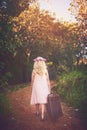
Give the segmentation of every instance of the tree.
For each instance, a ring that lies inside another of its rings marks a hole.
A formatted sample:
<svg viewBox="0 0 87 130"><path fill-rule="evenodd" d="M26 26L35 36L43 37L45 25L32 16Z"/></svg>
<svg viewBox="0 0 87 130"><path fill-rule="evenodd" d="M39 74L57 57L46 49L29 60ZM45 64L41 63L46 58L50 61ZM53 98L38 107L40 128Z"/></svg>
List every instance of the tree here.
<svg viewBox="0 0 87 130"><path fill-rule="evenodd" d="M12 76L12 81L16 82L14 83L19 83L26 82L26 78L28 79L29 76L32 68L32 63L34 58L39 55L44 57L48 59L48 61L52 61L55 68L60 70L64 70L64 67L70 69L71 71L73 67L72 67L75 61L74 54L76 49L77 43L77 25L75 24L70 24L66 22L62 23L58 21L57 21L52 17L48 11L40 10L38 4L31 4L24 9L25 8L20 9L20 3L24 0L20 0L20 2L18 0L17 7L17 12L11 14L7 11L2 13L5 13L1 15L0 16L1 18L2 16L2 20L1 22L3 26L1 26L1 32L0 30L1 37L0 41L1 43L0 45L1 49L0 54L2 54L0 57L1 58L5 60L0 63L3 64L4 62L5 66L1 65L5 71L5 67L6 65L7 66L5 73L6 74L7 72L11 72ZM14 2L14 6L16 4L14 0L9 0L10 2ZM9 4L9 11L11 6Z"/></svg>
<svg viewBox="0 0 87 130"><path fill-rule="evenodd" d="M17 16L27 8L31 5L30 4L34 3L35 2L37 1L35 0L0 0L0 7L1 5L3 9L4 5L7 5L7 9L5 10L7 10L7 14L10 16L15 17L13 16Z"/></svg>
<svg viewBox="0 0 87 130"><path fill-rule="evenodd" d="M13 20L14 16L17 16L28 7L30 3L34 1L35 0L24 0L26 1L20 0L16 0L18 1L12 0L0 0L0 88L4 87L5 85L7 86L9 79L9 78L13 76L12 71L11 71L14 59L19 47L20 47L20 41L18 37L17 38L17 33L13 30L14 22Z"/></svg>
<svg viewBox="0 0 87 130"><path fill-rule="evenodd" d="M87 1L85 0L72 0L72 2L70 4L70 8L69 9L74 16L75 14L76 19L80 22L78 23L81 24L83 23L84 27L87 23L86 20L87 22Z"/></svg>
<svg viewBox="0 0 87 130"><path fill-rule="evenodd" d="M38 7L30 6L32 7L30 7L19 15L19 17L15 17L14 22L15 20L14 31L16 31L17 32L22 44L25 48L27 48L31 50L31 55L33 50L34 52L38 47L38 51L40 55L42 53L45 54L44 49L46 49L47 44L50 44L52 42L53 38L52 27L54 23L53 24L54 18L53 18L48 14L50 13L46 11L40 11Z"/></svg>
<svg viewBox="0 0 87 130"><path fill-rule="evenodd" d="M79 48L79 53L77 55L77 60L79 64L80 60L82 64L83 63L87 64L87 28L86 30L87 26L87 1L85 0L73 0L70 5L70 9L69 9L73 15L75 15L76 18L78 22L78 33L79 31L78 38L78 46L80 49Z"/></svg>
<svg viewBox="0 0 87 130"><path fill-rule="evenodd" d="M70 24L65 22L64 24L59 24L56 26L60 25L62 26L58 26L61 28L57 30L56 29L54 30L56 33L56 37L57 35L58 42L55 44L54 45L52 53L52 59L51 59L58 70L60 69L62 71L70 70L70 71L72 70L74 65L76 61L76 56L75 56L78 44L77 46L77 37L78 39L77 30L78 32L77 24L75 23Z"/></svg>

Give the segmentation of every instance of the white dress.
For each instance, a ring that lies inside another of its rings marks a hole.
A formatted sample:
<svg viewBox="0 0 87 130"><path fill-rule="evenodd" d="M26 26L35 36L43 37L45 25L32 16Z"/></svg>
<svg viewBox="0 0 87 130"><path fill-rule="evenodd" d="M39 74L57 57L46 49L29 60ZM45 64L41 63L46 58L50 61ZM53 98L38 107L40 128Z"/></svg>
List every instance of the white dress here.
<svg viewBox="0 0 87 130"><path fill-rule="evenodd" d="M50 91L48 86L47 75L45 74L43 74L43 76L38 75L40 74L35 74L35 77L34 82L32 88L32 92L31 99L30 103L33 104L38 104L39 103L40 104L47 103L47 97L49 93L50 95Z"/></svg>

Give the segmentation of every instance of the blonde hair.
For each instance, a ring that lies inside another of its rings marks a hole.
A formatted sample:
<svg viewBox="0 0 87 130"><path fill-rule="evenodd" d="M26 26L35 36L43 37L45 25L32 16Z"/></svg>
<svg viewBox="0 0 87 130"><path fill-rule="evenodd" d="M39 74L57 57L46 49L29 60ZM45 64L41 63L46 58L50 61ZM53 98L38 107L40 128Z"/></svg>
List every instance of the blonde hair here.
<svg viewBox="0 0 87 130"><path fill-rule="evenodd" d="M41 76L47 71L47 67L45 62L43 61L37 61L35 62L34 63L33 72L39 74Z"/></svg>

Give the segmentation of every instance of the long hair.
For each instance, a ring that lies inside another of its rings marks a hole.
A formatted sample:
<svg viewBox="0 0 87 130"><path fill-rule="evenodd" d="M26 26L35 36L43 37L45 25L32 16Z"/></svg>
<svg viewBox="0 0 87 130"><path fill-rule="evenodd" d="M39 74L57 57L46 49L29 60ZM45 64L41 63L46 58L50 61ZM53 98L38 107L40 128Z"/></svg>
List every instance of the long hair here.
<svg viewBox="0 0 87 130"><path fill-rule="evenodd" d="M33 72L39 74L41 76L47 71L47 67L45 61L38 61L34 62Z"/></svg>

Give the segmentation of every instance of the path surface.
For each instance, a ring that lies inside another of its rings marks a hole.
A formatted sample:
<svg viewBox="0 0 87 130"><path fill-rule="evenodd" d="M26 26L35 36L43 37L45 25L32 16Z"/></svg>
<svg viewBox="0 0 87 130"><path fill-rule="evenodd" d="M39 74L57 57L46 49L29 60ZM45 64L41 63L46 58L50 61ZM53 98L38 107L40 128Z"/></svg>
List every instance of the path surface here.
<svg viewBox="0 0 87 130"><path fill-rule="evenodd" d="M87 127L84 124L83 120L78 118L76 115L75 111L72 107L68 107L65 103L61 102L63 113L64 115L55 122L54 122L50 119L48 115L47 116L46 120L43 122L39 120L41 119L34 114L35 112L35 107L30 105L31 88L32 87L25 87L27 88L23 88L14 92L12 92L7 95L10 101L12 109L12 112L10 116L9 117L7 122L4 122L4 124L2 124L2 128L0 128L0 130L87 130L85 127Z"/></svg>

